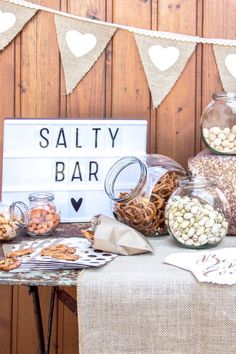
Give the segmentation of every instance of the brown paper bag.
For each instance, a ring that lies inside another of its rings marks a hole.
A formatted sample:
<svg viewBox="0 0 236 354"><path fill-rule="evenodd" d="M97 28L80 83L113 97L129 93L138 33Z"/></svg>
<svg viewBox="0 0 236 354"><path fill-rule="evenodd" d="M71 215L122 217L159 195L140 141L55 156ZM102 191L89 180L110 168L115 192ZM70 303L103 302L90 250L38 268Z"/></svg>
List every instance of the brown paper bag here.
<svg viewBox="0 0 236 354"><path fill-rule="evenodd" d="M99 215L94 217L91 221L91 226L94 233L93 248L109 252L125 255L131 255L140 254L148 252L154 252L154 250L147 238L137 231L130 227L116 220L111 218L104 215Z"/></svg>

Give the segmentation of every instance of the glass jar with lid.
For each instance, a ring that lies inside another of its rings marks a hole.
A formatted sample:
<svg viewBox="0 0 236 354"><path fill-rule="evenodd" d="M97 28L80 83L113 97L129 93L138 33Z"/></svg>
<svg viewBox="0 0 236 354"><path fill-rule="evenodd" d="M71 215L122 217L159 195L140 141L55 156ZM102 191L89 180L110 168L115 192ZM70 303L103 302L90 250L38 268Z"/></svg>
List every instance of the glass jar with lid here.
<svg viewBox="0 0 236 354"><path fill-rule="evenodd" d="M29 195L29 208L27 205L20 201L13 202L10 207L11 213L13 215L18 215L19 213L24 216L24 222L18 222L19 226L24 227L27 234L31 236L50 236L60 223L60 213L54 203L54 197L53 193L49 192L36 192Z"/></svg>
<svg viewBox="0 0 236 354"><path fill-rule="evenodd" d="M194 177L190 176L179 180L179 186L169 199L166 208L166 221L169 232L179 244L185 247L198 249L201 248L209 248L217 245L225 236L227 234L230 217L230 208L226 198L224 195L214 182L201 177Z"/></svg>
<svg viewBox="0 0 236 354"><path fill-rule="evenodd" d="M185 175L185 171L182 166L170 158L162 155L154 154L141 159L132 156L124 157L117 161L110 169L107 174L104 187L107 194L112 202L112 207L113 215L120 221L132 227L146 236L154 236L166 233L165 216L165 209L167 201L172 193L177 187L179 177Z"/></svg>
<svg viewBox="0 0 236 354"><path fill-rule="evenodd" d="M203 112L201 119L201 131L203 140L206 145L213 153L220 154L225 154L227 155L236 154L236 92L217 92L212 95L212 100Z"/></svg>
<svg viewBox="0 0 236 354"><path fill-rule="evenodd" d="M9 204L5 202L0 202L0 240L1 242L5 242L10 241L16 238L19 234L20 233L20 229L18 223L20 220L19 218L15 218L11 215L10 208L10 202Z"/></svg>

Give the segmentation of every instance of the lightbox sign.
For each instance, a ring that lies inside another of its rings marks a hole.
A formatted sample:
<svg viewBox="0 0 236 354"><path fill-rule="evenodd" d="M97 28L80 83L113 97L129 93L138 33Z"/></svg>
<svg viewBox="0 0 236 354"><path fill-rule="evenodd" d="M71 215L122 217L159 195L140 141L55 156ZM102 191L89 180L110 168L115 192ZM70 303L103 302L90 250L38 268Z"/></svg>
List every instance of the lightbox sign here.
<svg viewBox="0 0 236 354"><path fill-rule="evenodd" d="M106 119L102 120L52 119L4 119L3 159L2 201L12 201L20 200L28 204L28 194L37 191L52 191L55 196L55 203L61 211L63 221L77 222L90 220L92 216L100 213L111 215L109 199L104 190L104 181L109 168L120 158L127 155L132 156L143 157L146 153L147 122L143 120L116 120Z"/></svg>

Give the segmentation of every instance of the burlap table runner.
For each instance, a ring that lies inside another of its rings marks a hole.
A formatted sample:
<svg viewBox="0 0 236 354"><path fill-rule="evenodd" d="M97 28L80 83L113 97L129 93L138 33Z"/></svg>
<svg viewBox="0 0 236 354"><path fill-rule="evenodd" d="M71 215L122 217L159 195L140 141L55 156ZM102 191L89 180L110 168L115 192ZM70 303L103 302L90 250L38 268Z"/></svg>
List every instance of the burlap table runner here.
<svg viewBox="0 0 236 354"><path fill-rule="evenodd" d="M78 303L79 337L80 354L124 354L128 353L137 354L142 353L159 354L232 354L236 354L236 285L230 286L205 283L199 283L190 272L162 263L165 256L174 252L181 252L185 249L177 247L171 237L168 236L152 240L152 244L155 248L155 254L147 254L127 257L121 255L105 266L98 269L90 269L83 272L78 281L77 298ZM218 248L236 246L236 237L225 238ZM187 252L197 252L191 250L184 250Z"/></svg>

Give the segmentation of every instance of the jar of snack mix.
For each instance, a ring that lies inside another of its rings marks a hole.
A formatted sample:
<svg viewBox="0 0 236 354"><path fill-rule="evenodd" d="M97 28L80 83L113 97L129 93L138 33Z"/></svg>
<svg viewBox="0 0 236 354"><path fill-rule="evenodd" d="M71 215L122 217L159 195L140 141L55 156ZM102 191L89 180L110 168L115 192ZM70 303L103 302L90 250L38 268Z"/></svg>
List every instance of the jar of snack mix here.
<svg viewBox="0 0 236 354"><path fill-rule="evenodd" d="M1 202L0 205L0 241L3 242L9 241L15 239L18 235L20 231L18 224L19 219L17 220L11 215L10 211L9 204L8 204Z"/></svg>
<svg viewBox="0 0 236 354"><path fill-rule="evenodd" d="M25 222L19 222L20 226L25 228L27 234L31 236L46 236L51 235L60 223L60 213L54 203L54 197L53 193L47 192L36 192L29 195L29 207L24 204L24 203L19 201L12 203L10 207L12 215L17 215L19 210L22 215L23 213Z"/></svg>
<svg viewBox="0 0 236 354"><path fill-rule="evenodd" d="M231 154L236 154L236 92L217 92L212 95L212 100L203 112L201 119L201 131L203 140L206 145L213 153L230 155Z"/></svg>
<svg viewBox="0 0 236 354"><path fill-rule="evenodd" d="M169 232L180 245L190 248L209 248L215 246L224 238L227 233L228 227L228 221L230 218L230 208L226 198L215 183L202 177L194 177L190 176L179 180L179 186L169 199L166 208L166 221Z"/></svg>
<svg viewBox="0 0 236 354"><path fill-rule="evenodd" d="M179 177L185 175L185 171L182 166L172 159L162 155L148 155L143 159L130 156L122 158L113 165L108 172L105 181L105 190L112 202L112 209L114 217L137 230L146 236L154 236L166 233L165 216L165 210L166 204L169 198L178 185Z"/></svg>

